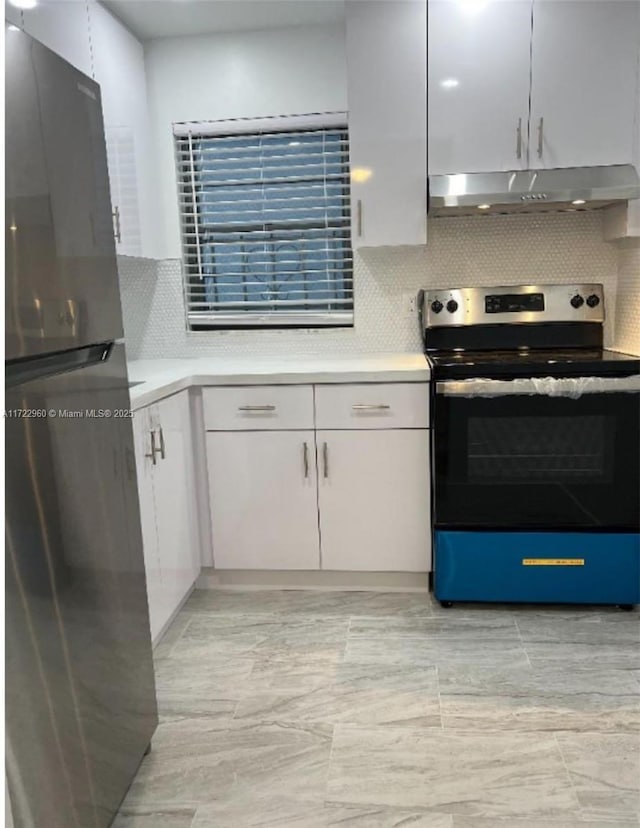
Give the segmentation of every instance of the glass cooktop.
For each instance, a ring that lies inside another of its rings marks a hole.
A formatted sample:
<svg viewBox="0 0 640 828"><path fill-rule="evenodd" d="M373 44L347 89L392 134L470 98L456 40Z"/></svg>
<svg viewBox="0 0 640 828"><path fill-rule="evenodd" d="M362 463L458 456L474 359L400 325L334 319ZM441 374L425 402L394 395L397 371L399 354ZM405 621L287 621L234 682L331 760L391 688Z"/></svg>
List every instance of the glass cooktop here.
<svg viewBox="0 0 640 828"><path fill-rule="evenodd" d="M626 376L640 372L640 357L606 349L567 349L563 350L524 349L520 350L433 352L426 353L435 378L459 378L503 376L592 376L615 375Z"/></svg>

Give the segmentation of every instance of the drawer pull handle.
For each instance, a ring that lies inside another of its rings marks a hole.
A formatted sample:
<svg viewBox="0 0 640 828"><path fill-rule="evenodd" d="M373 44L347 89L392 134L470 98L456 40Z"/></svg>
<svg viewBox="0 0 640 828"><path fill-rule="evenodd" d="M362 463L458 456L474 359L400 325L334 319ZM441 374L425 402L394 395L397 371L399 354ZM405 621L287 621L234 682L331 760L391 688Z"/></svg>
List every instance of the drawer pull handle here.
<svg viewBox="0 0 640 828"><path fill-rule="evenodd" d="M115 206L112 211L112 216L114 224L114 236L117 243L122 243L121 222L120 211L118 206Z"/></svg>
<svg viewBox="0 0 640 828"><path fill-rule="evenodd" d="M538 145L537 150L538 158L542 158L544 149L544 136L543 132L544 126L544 118L540 117L538 129Z"/></svg>
<svg viewBox="0 0 640 828"><path fill-rule="evenodd" d="M354 404L351 408L355 411L374 411L389 410L391 405L385 404Z"/></svg>
<svg viewBox="0 0 640 828"><path fill-rule="evenodd" d="M307 478L309 477L309 468L308 449L308 445L306 441L303 444L303 451L304 473L304 477Z"/></svg>
<svg viewBox="0 0 640 828"><path fill-rule="evenodd" d="M328 446L327 442L323 442L323 462L324 468L323 475L326 480L329 476L329 471L328 450Z"/></svg>
<svg viewBox="0 0 640 828"><path fill-rule="evenodd" d="M155 430L150 430L151 449L150 453L145 453L145 457L151 459L154 466L157 465L156 454L161 452L156 446L155 437Z"/></svg>
<svg viewBox="0 0 640 828"><path fill-rule="evenodd" d="M165 445L164 436L162 426L159 427L160 445L160 449L161 459L166 459Z"/></svg>
<svg viewBox="0 0 640 828"><path fill-rule="evenodd" d="M276 405L245 405L237 407L239 411L248 412L272 412L276 410Z"/></svg>

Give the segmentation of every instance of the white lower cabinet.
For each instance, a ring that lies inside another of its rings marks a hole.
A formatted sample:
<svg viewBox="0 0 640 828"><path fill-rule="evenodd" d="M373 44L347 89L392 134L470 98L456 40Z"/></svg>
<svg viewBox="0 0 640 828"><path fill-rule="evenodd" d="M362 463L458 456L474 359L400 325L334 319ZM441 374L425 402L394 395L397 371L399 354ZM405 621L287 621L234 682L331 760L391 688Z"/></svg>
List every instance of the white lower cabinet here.
<svg viewBox="0 0 640 828"><path fill-rule="evenodd" d="M321 430L316 432L319 472L319 519L323 570L425 572L431 569L429 470L429 430Z"/></svg>
<svg viewBox="0 0 640 828"><path fill-rule="evenodd" d="M150 450L151 429L149 418L149 409L144 408L134 413L133 424L139 502L149 611L152 641L156 640L162 627L161 614L162 596L162 586L158 548L154 494L153 467L147 454Z"/></svg>
<svg viewBox="0 0 640 828"><path fill-rule="evenodd" d="M182 392L137 412L134 417L134 433L142 530L152 638L155 642L192 587L200 571L200 556L194 530L195 516L190 419L188 392Z"/></svg>
<svg viewBox="0 0 640 828"><path fill-rule="evenodd" d="M311 570L319 568L316 459L313 430L303 431L225 431L207 433L207 455L213 542L214 566L219 569Z"/></svg>
<svg viewBox="0 0 640 828"><path fill-rule="evenodd" d="M214 568L224 570L310 570L426 573L431 570L428 384L386 383L337 385L308 387L210 389L205 398L206 445ZM234 412L248 410L256 416L254 430ZM289 405L302 393L309 394L309 405Z"/></svg>

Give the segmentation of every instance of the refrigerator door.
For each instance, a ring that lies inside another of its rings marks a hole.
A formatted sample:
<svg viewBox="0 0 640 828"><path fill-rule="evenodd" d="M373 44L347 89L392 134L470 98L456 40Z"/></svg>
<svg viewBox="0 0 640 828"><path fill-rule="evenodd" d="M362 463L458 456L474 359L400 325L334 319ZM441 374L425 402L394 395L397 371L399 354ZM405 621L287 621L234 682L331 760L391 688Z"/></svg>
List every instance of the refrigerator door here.
<svg viewBox="0 0 640 828"><path fill-rule="evenodd" d="M6 180L5 312L6 360L69 349L93 343L111 341L123 336L108 175L99 85L20 30L5 31Z"/></svg>
<svg viewBox="0 0 640 828"><path fill-rule="evenodd" d="M158 725L131 420L128 416L129 397L123 346L115 346L107 359L100 359L104 349L96 349L97 361L56 374L49 364L38 377L32 360L8 366L6 442L6 704L7 774L16 828L101 828L110 824ZM27 381L20 383L20 371L28 365ZM61 362L56 370L62 371L69 365Z"/></svg>

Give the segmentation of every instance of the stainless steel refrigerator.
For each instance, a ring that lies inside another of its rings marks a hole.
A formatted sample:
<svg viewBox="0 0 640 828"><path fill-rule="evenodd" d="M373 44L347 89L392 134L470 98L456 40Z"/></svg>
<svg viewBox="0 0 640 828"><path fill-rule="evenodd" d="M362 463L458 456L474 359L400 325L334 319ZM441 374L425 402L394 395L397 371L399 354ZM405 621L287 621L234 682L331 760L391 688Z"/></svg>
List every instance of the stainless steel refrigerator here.
<svg viewBox="0 0 640 828"><path fill-rule="evenodd" d="M15 828L101 828L110 824L158 725L127 377L99 86L25 33L10 29L6 34L6 356L6 738L7 778Z"/></svg>

